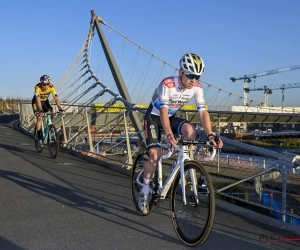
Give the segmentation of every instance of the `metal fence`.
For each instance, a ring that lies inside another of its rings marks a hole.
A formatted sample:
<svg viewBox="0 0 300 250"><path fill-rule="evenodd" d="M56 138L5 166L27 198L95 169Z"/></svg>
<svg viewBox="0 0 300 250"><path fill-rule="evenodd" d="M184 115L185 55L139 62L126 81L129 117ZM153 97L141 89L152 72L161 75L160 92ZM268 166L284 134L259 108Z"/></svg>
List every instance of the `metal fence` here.
<svg viewBox="0 0 300 250"><path fill-rule="evenodd" d="M254 135L247 140L238 138L235 133L221 136L225 146L212 162L205 162L204 158L209 152L203 151L200 146L194 149L194 158L207 167L215 186L216 195L228 201L239 204L244 203L255 206L267 211L267 215L273 216L289 223L299 223L300 213L300 173L298 165L298 157L295 153L296 148L290 146L292 141L300 139L292 134L287 133L283 135L271 138L270 136L262 137L258 140ZM135 109L128 110L124 109L119 112L109 112L110 109L115 111L114 106L99 114L94 112L90 109L80 112L66 113L63 118L55 120L54 123L58 130L62 146L89 156L124 167L131 168L135 155L143 143L138 136L144 131L135 131L127 112L136 112L142 124L143 120L143 113ZM20 120L23 128L32 133L34 129L35 119L30 104L21 104ZM198 130L198 136L202 136L203 131Z"/></svg>

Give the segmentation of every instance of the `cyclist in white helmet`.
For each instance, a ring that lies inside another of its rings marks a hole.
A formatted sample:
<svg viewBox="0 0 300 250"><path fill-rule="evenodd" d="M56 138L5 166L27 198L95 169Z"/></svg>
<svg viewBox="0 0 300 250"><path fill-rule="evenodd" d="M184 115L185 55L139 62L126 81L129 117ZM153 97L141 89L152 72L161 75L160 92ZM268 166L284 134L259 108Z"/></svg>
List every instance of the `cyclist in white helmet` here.
<svg viewBox="0 0 300 250"><path fill-rule="evenodd" d="M161 155L160 135L161 127L164 131L165 135L165 140L168 144L175 145L178 143L173 134L181 135L186 139L195 139L196 135L196 129L191 123L184 119L174 115L180 109L193 97L195 98L197 109L199 113L201 124L211 144L218 148L224 146L220 138L218 142L215 141L215 135L212 131L211 123L209 115L206 109L205 104L203 89L199 81L200 77L205 71L205 65L203 61L198 55L191 53L187 53L181 58L180 63L179 75L168 77L162 80L153 95L151 103L145 115L144 125L146 136L146 142L149 153L149 159L144 166L144 179L142 188L139 199L139 208L144 215L149 214L149 187L150 179L153 175Z"/></svg>

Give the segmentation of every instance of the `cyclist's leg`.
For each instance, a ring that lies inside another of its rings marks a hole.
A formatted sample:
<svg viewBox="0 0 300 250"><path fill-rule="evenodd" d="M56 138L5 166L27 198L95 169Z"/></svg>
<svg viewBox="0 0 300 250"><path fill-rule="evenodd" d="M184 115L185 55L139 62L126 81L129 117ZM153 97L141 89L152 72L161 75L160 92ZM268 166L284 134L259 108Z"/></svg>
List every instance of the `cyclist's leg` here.
<svg viewBox="0 0 300 250"><path fill-rule="evenodd" d="M159 141L160 143L160 117L152 115L151 116L151 112L147 112L145 116L144 125L146 140L147 148L149 152L149 159L145 165L144 168L144 178L148 180L152 177L156 169L157 164L160 158L160 154L161 148Z"/></svg>
<svg viewBox="0 0 300 250"><path fill-rule="evenodd" d="M172 117L170 120L171 127L174 133L174 130L178 130L175 133L179 133L178 134L183 136L183 138L188 139L192 139L193 141L196 137L196 130L194 126L190 122L185 119L178 117ZM193 145L190 145L189 148L190 156L192 157L191 152L192 154L192 151Z"/></svg>
<svg viewBox="0 0 300 250"><path fill-rule="evenodd" d="M139 207L140 211L144 214L149 214L149 190L150 180L153 176L155 172L157 164L160 158L160 143L159 145L160 137L160 128L157 123L160 119L160 117L151 115L150 108L148 113L147 110L145 117L144 125L146 136L146 140L147 148L149 152L149 160L145 162L144 169L144 173L143 186L140 193L139 202Z"/></svg>
<svg viewBox="0 0 300 250"><path fill-rule="evenodd" d="M55 114L54 113L53 108L50 103L48 99L45 101L44 102L45 109L46 109L48 110L43 112L46 112L50 111L51 113L51 122L53 119Z"/></svg>
<svg viewBox="0 0 300 250"><path fill-rule="evenodd" d="M39 134L39 139L42 140L43 140L43 135L41 130L42 120L40 116L37 123L38 125L39 130L38 128L37 130ZM42 111L45 113L49 111L49 108L45 102L46 101L41 101Z"/></svg>
<svg viewBox="0 0 300 250"><path fill-rule="evenodd" d="M174 133L174 129L179 135L184 135L182 136L186 139L195 139L196 137L196 130L194 126L190 122L185 119L179 117L175 117L175 116L170 118L170 124L173 131Z"/></svg>
<svg viewBox="0 0 300 250"><path fill-rule="evenodd" d="M32 100L32 104L33 112L36 117L36 123L35 127L38 134L38 139L41 140L42 138L41 127L41 123L42 123L39 111L37 107L37 101L35 95L34 98Z"/></svg>

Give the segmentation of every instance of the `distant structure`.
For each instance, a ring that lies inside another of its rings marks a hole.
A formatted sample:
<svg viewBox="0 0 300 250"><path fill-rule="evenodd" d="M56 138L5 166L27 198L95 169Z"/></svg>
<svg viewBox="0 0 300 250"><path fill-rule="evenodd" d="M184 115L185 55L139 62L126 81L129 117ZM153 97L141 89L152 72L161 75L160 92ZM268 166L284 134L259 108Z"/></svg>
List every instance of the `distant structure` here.
<svg viewBox="0 0 300 250"><path fill-rule="evenodd" d="M248 83L249 83L253 80L250 79L255 79L255 78L269 75L274 74L286 72L288 71L300 69L300 65L296 65L296 66L281 68L270 70L264 72L251 74L249 75L245 75L242 77L234 78L236 77L232 77L229 79L233 82L237 81L238 80L244 80L244 105L246 106L248 102L248 98L247 96L249 92Z"/></svg>

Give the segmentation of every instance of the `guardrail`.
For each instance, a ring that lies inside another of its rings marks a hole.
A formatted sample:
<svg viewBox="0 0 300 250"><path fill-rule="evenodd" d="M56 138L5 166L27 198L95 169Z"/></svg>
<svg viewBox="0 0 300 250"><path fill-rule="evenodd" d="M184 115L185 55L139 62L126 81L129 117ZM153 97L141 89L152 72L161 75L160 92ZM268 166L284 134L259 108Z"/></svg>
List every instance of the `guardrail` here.
<svg viewBox="0 0 300 250"><path fill-rule="evenodd" d="M300 185L299 156L286 152L276 152L260 147L250 145L238 140L234 140L222 137L225 147L212 162L208 163L202 159L210 152L203 151L201 146L194 148L193 155L194 159L201 161L206 166L212 177L215 188L216 194L229 199L257 206L270 211L270 215L275 216L279 219L291 223L299 223L300 215L299 205L300 203ZM130 142L131 137L136 138L138 134L143 134L144 131L132 131L132 124L125 112L139 112L135 109L126 111L122 114L108 113L103 113L97 116L96 120L92 121L94 114L87 111L75 113L67 113L62 119L53 121L58 130L62 146L89 156L113 163L122 167L130 168L136 153L140 145ZM32 112L30 105L22 104L21 107L20 121L23 128L30 132L34 131L35 118ZM139 113L138 117L142 120L144 113ZM198 131L198 136L204 136L202 131ZM124 139L116 142L119 137Z"/></svg>

